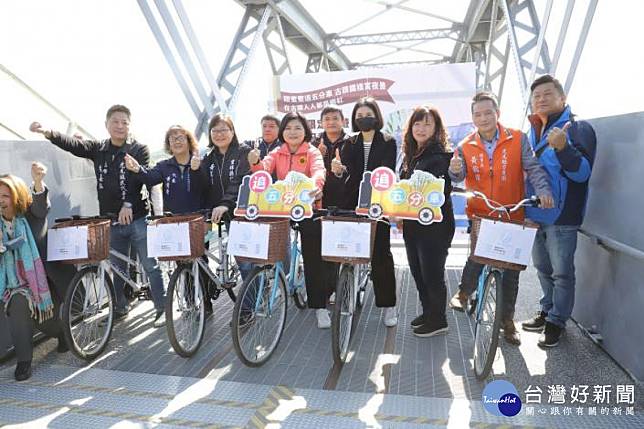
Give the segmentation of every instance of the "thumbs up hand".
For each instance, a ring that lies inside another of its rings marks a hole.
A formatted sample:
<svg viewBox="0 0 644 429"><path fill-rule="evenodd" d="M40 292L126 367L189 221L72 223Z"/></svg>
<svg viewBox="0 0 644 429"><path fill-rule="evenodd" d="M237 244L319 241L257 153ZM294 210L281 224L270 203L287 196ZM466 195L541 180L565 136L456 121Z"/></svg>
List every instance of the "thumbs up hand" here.
<svg viewBox="0 0 644 429"><path fill-rule="evenodd" d="M198 153L194 153L191 158L191 168L193 171L197 171L199 169L201 161L198 155Z"/></svg>
<svg viewBox="0 0 644 429"><path fill-rule="evenodd" d="M260 152L259 147L259 143L260 142L256 141L253 144L253 149L248 153L247 158L250 165L254 165L258 163L259 163L261 155Z"/></svg>
<svg viewBox="0 0 644 429"><path fill-rule="evenodd" d="M140 170L140 165L137 160L130 155L126 154L124 159L125 161L125 167L130 171L134 173L138 173Z"/></svg>
<svg viewBox="0 0 644 429"><path fill-rule="evenodd" d="M572 122L568 122L561 128L553 127L547 136L547 142L554 150L559 151L565 148L567 141L567 137L566 133L570 126Z"/></svg>
<svg viewBox="0 0 644 429"><path fill-rule="evenodd" d="M323 157L325 157L327 152L327 148L326 145L322 139L320 139L320 144L318 145L318 149L319 149Z"/></svg>
<svg viewBox="0 0 644 429"><path fill-rule="evenodd" d="M335 177L341 177L344 172L346 171L346 167L343 165L341 160L340 155L339 149L335 149L335 157L331 162L331 168L332 172L337 176Z"/></svg>
<svg viewBox="0 0 644 429"><path fill-rule="evenodd" d="M454 154L450 162L449 171L455 175L459 175L462 172L463 168L463 161L459 156L458 149L456 149L455 151L454 149Z"/></svg>

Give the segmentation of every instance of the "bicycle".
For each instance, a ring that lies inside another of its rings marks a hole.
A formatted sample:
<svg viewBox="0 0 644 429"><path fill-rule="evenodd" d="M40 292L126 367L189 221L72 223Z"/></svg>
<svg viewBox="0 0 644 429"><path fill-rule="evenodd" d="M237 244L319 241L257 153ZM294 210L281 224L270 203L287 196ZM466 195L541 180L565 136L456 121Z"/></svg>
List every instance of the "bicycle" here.
<svg viewBox="0 0 644 429"><path fill-rule="evenodd" d="M322 219L322 241L325 242L325 223L365 223L369 225L369 243L359 243L363 254L366 249L366 256L358 256L355 247L349 252L346 251L348 246L344 242L340 245L342 249L334 255L322 255L323 260L340 263L339 272L335 290L335 302L331 316L332 346L332 355L335 363L341 364L346 361L353 331L353 323L355 310L362 306L366 284L369 278L369 263L375 237L375 221L361 218L353 211L330 208L326 210L320 210L317 214L326 214ZM342 252L343 256L337 254ZM332 231L327 234L332 235Z"/></svg>
<svg viewBox="0 0 644 429"><path fill-rule="evenodd" d="M508 268L519 270L525 269L525 266L492 259L469 256L484 264L478 279L477 287L472 297L468 301L469 308L465 309L468 315L475 314L474 351L473 359L475 376L480 380L486 379L492 368L498 346L499 336L502 320L501 312L504 296L502 284L503 269ZM463 195L467 198L475 197L483 199L490 210L489 216L496 215L495 221L502 224L503 215L509 220L510 214L525 206L538 206L541 201L535 196L525 199L515 204L503 205L489 198L483 193L476 191L469 191L454 187L452 194ZM474 218L471 236L471 253L473 256L480 226L481 218ZM533 227L531 223L523 222L523 227Z"/></svg>
<svg viewBox="0 0 644 429"><path fill-rule="evenodd" d="M231 328L234 349L240 360L249 367L258 367L267 362L279 344L285 325L288 303L288 296L291 296L297 308L302 309L307 308L307 299L299 235L298 223L292 223L293 232L285 231L276 232L278 236L283 233L290 241L289 247L290 253L288 260L289 265L288 274L284 270L282 257L271 263L261 262L253 268L248 277L242 284L233 312ZM282 224L288 229L288 223L285 219Z"/></svg>
<svg viewBox="0 0 644 429"><path fill-rule="evenodd" d="M209 248L204 249L204 257L200 256L188 259L179 257L175 259L177 266L170 279L168 287L166 303L166 328L169 340L176 353L183 357L191 357L198 351L204 336L207 307L212 308L212 301L217 299L224 289L234 303L236 299L233 289L237 284L240 277L240 273L235 261L227 252L227 239L223 233L224 221L218 222L216 237L212 227L211 219L207 219L206 224L211 226L210 230L205 233L203 243L211 243L214 238L217 244L217 255L213 254ZM214 273L209 266L209 260L213 261L218 265ZM208 217L209 212L198 212ZM180 222L183 217L176 217Z"/></svg>
<svg viewBox="0 0 644 429"><path fill-rule="evenodd" d="M113 282L109 272L123 280L131 289L130 296L142 300L151 300L150 287L143 269L138 261L109 248L109 227L117 224L112 216L72 216L72 217L56 219L54 228L88 226L88 258L83 260L67 261L63 262L78 264L80 268L72 279L65 295L61 311L64 338L74 355L85 360L92 360L101 354L108 342L114 325L114 311L115 299ZM124 271L111 262L108 256L114 256L127 264ZM131 279L130 273L135 273L136 281Z"/></svg>

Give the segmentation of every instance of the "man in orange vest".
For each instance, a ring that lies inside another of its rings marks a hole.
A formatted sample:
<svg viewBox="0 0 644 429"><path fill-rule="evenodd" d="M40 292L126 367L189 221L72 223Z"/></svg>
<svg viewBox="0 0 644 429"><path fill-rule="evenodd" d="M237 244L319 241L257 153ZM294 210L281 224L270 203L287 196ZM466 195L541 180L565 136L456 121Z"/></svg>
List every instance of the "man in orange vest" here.
<svg viewBox="0 0 644 429"><path fill-rule="evenodd" d="M525 197L524 173L540 197L542 207L552 207L553 201L547 175L536 158L527 138L521 131L503 127L498 121L500 114L497 99L492 93L480 92L473 97L471 107L472 117L476 130L465 138L459 145L450 164L449 173L453 182L465 181L466 189L481 192L495 201L504 205L517 203ZM502 285L505 297L502 312L502 326L505 338L510 344L520 345L520 338L513 321L514 311L518 291L519 271L504 269ZM458 293L450 300L450 307L462 312L469 296L476 288L483 266L469 259L464 268ZM474 216L488 217L490 210L481 198L470 198L467 204L467 214L470 219ZM521 209L511 214L511 220L520 222L524 220L524 211Z"/></svg>

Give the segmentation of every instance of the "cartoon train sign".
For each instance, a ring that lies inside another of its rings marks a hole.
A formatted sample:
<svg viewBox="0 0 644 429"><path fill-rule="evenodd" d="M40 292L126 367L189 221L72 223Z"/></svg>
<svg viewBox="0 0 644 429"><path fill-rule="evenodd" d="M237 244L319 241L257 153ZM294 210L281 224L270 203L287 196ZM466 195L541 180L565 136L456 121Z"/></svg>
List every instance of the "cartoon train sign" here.
<svg viewBox="0 0 644 429"><path fill-rule="evenodd" d="M395 174L389 167L379 167L370 172L364 172L360 186L358 206L356 208L356 213L374 219L385 217L395 217L403 219L416 220L425 226L435 222L441 222L443 218L441 207L445 202L444 188L445 180L424 171L415 170L410 178L398 181Z"/></svg>
<svg viewBox="0 0 644 429"><path fill-rule="evenodd" d="M270 217L285 217L297 221L312 217L313 213L312 205L314 200L310 193L317 188L314 181L301 173L292 171L288 173L284 180L280 180L274 183L270 174L265 171L259 171L244 177L238 193L237 205L234 211L234 216L243 216L250 220L254 220L261 216Z"/></svg>

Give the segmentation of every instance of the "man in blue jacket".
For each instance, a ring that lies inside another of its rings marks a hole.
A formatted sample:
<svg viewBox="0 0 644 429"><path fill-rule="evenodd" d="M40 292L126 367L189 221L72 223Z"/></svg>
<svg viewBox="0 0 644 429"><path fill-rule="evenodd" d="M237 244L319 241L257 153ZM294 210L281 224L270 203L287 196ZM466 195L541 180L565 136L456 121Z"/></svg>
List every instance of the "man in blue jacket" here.
<svg viewBox="0 0 644 429"><path fill-rule="evenodd" d="M574 303L575 285L574 255L577 243L577 231L582 223L587 199L588 187L596 146L596 137L592 126L587 122L574 120L561 83L550 75L543 75L531 84L531 103L533 113L530 117L531 127L529 137L532 148L549 177L555 205L552 209L526 208L526 216L540 225L535 240L532 256L542 289L541 309L536 317L522 324L523 329L529 331L544 331L538 342L539 347L547 348L556 346L567 321L571 315ZM534 191L528 183L527 195L535 195Z"/></svg>

